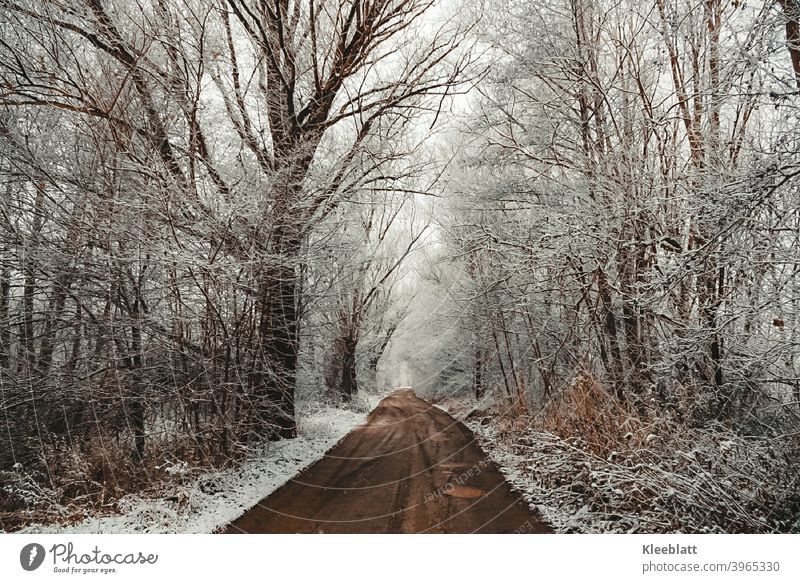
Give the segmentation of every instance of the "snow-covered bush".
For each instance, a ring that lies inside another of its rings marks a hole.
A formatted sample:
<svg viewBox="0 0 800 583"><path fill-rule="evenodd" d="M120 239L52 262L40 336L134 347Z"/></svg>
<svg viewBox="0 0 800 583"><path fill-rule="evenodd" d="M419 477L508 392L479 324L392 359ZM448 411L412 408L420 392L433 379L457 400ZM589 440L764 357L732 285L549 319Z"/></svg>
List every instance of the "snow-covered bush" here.
<svg viewBox="0 0 800 583"><path fill-rule="evenodd" d="M772 437L748 435L744 430L716 423L700 427L671 420L669 415L640 416L591 378L581 374L575 382L537 416L509 421L495 415L484 425L477 419L471 425L482 437L483 445L529 502L538 506L546 518L562 532L708 532L743 533L800 532L800 440L796 431Z"/></svg>

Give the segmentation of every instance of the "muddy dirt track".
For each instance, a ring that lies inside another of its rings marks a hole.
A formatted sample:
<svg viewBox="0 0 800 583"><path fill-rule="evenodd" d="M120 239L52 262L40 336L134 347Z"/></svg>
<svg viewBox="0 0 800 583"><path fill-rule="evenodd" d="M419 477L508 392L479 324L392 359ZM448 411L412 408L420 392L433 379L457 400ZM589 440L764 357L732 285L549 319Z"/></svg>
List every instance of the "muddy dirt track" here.
<svg viewBox="0 0 800 583"><path fill-rule="evenodd" d="M481 450L470 430L441 410L420 399L410 390L399 390L386 397L369 416L366 423L350 433L322 458L228 526L227 533L544 533L552 531L511 489L495 466Z"/></svg>

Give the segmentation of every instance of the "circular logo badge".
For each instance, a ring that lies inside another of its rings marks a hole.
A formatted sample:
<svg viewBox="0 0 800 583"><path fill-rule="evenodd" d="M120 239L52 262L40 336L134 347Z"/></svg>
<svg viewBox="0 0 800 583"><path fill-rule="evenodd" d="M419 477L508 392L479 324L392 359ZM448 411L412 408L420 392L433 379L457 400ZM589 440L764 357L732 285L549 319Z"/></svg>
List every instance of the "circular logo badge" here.
<svg viewBox="0 0 800 583"><path fill-rule="evenodd" d="M33 571L40 567L45 558L45 550L43 546L37 543L30 543L23 547L20 553L20 563L23 569L27 571Z"/></svg>

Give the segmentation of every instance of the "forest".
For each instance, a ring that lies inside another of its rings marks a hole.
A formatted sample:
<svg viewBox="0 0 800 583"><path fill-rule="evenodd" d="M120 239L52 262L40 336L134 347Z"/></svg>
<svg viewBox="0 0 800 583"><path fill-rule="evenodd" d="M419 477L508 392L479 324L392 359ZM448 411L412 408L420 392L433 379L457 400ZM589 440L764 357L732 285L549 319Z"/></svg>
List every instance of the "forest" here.
<svg viewBox="0 0 800 583"><path fill-rule="evenodd" d="M0 0L0 531L79 522L89 516L120 513L134 497L167 496L181 512L191 505L190 480L210 496L208 473L240 467L253 453L303 438L305 423L321 410L368 414L377 398L405 385L466 423L509 480L558 532L800 532L800 0Z"/></svg>

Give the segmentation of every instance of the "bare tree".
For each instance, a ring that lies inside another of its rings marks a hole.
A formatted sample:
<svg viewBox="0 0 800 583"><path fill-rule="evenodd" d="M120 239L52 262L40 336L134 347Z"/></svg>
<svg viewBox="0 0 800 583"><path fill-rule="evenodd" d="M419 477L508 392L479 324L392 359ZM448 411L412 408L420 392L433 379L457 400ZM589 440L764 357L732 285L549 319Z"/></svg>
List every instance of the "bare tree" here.
<svg viewBox="0 0 800 583"><path fill-rule="evenodd" d="M86 450L98 441L127 452L124 456L98 456L105 471L110 463L129 464L131 480L138 480L162 444L170 443L174 454L206 463L223 461L247 440L296 436L295 406L300 328L319 288L307 284L310 244L316 229L328 227L355 192L376 207L408 196L393 169L409 152L402 147L385 147L422 120L430 126L451 95L465 88L473 66L468 27L452 19L426 21L434 3L421 0L306 0L274 2L163 0L133 4L124 0L3 0L0 4L0 133L4 195L0 220L0 370L4 390L0 407L10 424L0 448L2 460L56 469L74 448ZM390 275L358 301L357 319L386 292Z"/></svg>

